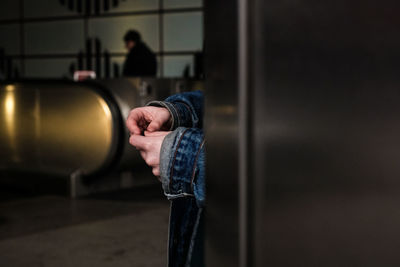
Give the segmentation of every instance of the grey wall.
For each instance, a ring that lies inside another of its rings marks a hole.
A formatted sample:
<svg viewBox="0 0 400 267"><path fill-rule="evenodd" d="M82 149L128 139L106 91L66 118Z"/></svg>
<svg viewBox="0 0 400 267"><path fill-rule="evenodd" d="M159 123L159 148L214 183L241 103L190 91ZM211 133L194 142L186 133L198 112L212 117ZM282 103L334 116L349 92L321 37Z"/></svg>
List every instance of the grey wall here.
<svg viewBox="0 0 400 267"><path fill-rule="evenodd" d="M54 78L70 76L70 68L78 68L78 52L86 53L86 41L98 39L101 43L102 61L103 70L100 76L104 75L104 52L108 51L111 57L111 77L116 64L121 72L124 57L126 52L122 40L123 36L128 29L136 29L140 31L144 40L158 56L160 77L181 77L185 67L189 66L191 75L193 72L194 53L203 50L203 23L202 0L54 0L1 0L0 5L0 47L4 50L7 61L0 64L0 68L6 69L10 64L12 72L18 71L19 75L23 77L50 77Z"/></svg>

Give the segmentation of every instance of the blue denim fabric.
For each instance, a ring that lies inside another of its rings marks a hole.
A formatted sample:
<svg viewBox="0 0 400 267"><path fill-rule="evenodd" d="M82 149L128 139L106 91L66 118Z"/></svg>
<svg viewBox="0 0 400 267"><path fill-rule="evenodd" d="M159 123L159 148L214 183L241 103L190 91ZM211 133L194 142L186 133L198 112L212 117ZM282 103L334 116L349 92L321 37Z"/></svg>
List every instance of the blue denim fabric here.
<svg viewBox="0 0 400 267"><path fill-rule="evenodd" d="M204 167L205 163L204 148L204 137L202 129L180 127L165 138L172 138L171 142L163 142L163 145L161 149L160 168L164 192L168 199L173 199L185 196L194 196L199 207L203 207L205 199L204 180Z"/></svg>
<svg viewBox="0 0 400 267"><path fill-rule="evenodd" d="M202 266L203 256L198 250L202 250L202 234L199 234L199 230L202 226L200 222L202 220L205 201L205 165L204 136L202 130L197 128L189 128L179 127L167 137L172 139L170 143L164 141L161 149L160 168L161 179L165 194L171 202L169 249L169 266Z"/></svg>
<svg viewBox="0 0 400 267"><path fill-rule="evenodd" d="M168 266L172 267L189 266L204 266L203 251L203 217L205 202L205 162L204 135L202 130L203 120L203 93L198 91L174 95L168 98L163 102L151 102L150 105L163 106L169 110L173 119L172 133L165 137L161 150L160 157L160 170L163 189L165 194L171 202L171 208L168 253Z"/></svg>
<svg viewBox="0 0 400 267"><path fill-rule="evenodd" d="M194 198L190 197L181 197L171 201L171 208L170 219L168 248L168 267L175 267L188 266L193 267L197 266L202 267L204 266L204 232L203 217L204 209L197 206Z"/></svg>
<svg viewBox="0 0 400 267"><path fill-rule="evenodd" d="M167 108L171 114L172 118L172 124L170 130L174 130L179 127L202 128L203 124L203 109L204 97L202 91L194 91L174 95L169 97L164 101L151 101L146 105L155 106L161 106Z"/></svg>
<svg viewBox="0 0 400 267"><path fill-rule="evenodd" d="M204 97L203 92L199 91L194 91L192 92L186 92L168 97L164 102L171 103L175 107L178 115L179 124L178 122L177 127L182 127L203 128Z"/></svg>

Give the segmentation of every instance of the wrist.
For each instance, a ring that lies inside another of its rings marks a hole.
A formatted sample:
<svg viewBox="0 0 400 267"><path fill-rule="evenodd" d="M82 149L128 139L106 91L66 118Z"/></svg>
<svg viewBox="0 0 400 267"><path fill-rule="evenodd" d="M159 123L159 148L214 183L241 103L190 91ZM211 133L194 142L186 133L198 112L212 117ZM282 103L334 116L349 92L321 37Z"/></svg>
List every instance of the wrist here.
<svg viewBox="0 0 400 267"><path fill-rule="evenodd" d="M168 123L168 128L165 129L171 131L175 129L180 125L178 113L176 109L172 103L163 101L151 101L145 106L152 106L164 108L168 111L169 115Z"/></svg>

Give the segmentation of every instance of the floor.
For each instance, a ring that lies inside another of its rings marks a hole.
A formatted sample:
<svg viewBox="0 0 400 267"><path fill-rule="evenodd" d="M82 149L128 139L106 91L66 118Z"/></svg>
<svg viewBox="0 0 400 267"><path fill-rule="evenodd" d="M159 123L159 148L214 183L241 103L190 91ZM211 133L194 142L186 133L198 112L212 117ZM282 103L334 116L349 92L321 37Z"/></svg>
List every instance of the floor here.
<svg viewBox="0 0 400 267"><path fill-rule="evenodd" d="M151 185L123 191L98 195L72 200L64 196L48 194L31 194L16 192L10 193L10 190L0 189L0 266L9 267L82 267L94 266L98 267L115 266L121 267L130 266L166 266L166 254L168 223L169 203L163 196L159 185Z"/></svg>

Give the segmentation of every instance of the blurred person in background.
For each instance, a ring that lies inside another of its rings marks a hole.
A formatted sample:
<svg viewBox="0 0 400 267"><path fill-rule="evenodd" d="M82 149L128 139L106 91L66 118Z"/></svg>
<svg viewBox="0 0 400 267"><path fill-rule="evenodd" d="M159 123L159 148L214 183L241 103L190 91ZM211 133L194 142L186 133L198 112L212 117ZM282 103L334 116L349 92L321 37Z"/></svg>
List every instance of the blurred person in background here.
<svg viewBox="0 0 400 267"><path fill-rule="evenodd" d="M139 32L134 30L129 30L124 37L125 46L128 51L124 64L123 71L123 76L131 77L134 76L156 76L157 70L157 63L155 54L151 50L142 40L141 36Z"/></svg>

